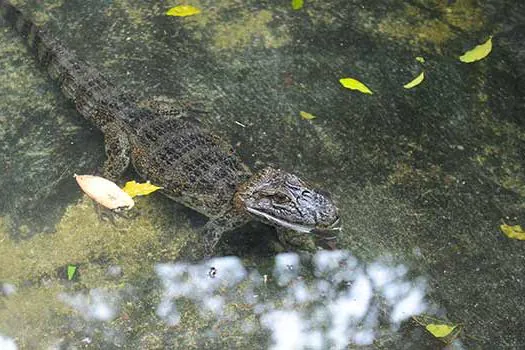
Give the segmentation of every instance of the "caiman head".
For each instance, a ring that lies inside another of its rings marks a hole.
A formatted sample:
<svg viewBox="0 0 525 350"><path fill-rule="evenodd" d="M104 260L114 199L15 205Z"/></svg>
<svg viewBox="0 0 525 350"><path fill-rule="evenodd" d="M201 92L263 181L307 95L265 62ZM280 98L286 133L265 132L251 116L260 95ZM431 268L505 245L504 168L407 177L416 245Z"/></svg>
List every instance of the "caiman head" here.
<svg viewBox="0 0 525 350"><path fill-rule="evenodd" d="M340 229L340 221L337 208L328 193L313 188L296 176L281 170L268 167L255 174L245 183L239 187L235 197L235 204L239 209L243 209L259 220L274 226L288 228L301 232L328 235L332 232Z"/></svg>

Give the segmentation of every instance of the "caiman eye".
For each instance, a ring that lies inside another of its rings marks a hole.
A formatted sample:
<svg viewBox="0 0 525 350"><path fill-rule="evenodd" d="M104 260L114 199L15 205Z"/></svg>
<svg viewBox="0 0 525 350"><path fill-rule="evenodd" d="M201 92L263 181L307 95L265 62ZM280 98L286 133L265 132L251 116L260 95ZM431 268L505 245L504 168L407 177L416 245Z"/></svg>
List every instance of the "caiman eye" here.
<svg viewBox="0 0 525 350"><path fill-rule="evenodd" d="M273 195L272 198L275 202L280 203L285 203L290 201L288 197L282 194L278 194L280 193Z"/></svg>

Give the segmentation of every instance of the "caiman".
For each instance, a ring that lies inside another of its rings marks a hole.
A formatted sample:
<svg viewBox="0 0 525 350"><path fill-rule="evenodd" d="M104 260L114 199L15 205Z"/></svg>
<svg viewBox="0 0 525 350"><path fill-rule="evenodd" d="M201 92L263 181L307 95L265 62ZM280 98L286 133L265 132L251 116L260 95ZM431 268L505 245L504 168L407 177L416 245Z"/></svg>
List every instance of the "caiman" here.
<svg viewBox="0 0 525 350"><path fill-rule="evenodd" d="M0 9L5 20L21 34L41 65L58 84L66 97L74 103L79 113L103 132L106 155L103 171L105 177L116 179L132 164L139 176L162 188L162 194L208 217L209 221L202 228L205 255L212 255L223 233L239 227L253 219L278 227L305 233L328 232L341 228L336 205L326 192L313 188L298 177L283 170L268 167L254 173L240 160L229 143L218 137L188 116L188 110L156 108L154 103L145 106L139 103L131 95L120 90L88 64L78 59L57 40L43 28L39 28L18 9L5 0L0 0Z"/></svg>

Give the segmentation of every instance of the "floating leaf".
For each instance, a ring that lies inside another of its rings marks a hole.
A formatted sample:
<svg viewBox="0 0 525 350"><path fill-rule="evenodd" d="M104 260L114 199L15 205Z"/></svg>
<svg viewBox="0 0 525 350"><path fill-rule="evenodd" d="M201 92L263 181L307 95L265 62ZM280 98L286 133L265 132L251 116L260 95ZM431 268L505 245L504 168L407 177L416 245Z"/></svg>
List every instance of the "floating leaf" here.
<svg viewBox="0 0 525 350"><path fill-rule="evenodd" d="M67 267L67 278L69 281L73 280L77 271L77 266L72 264L68 264Z"/></svg>
<svg viewBox="0 0 525 350"><path fill-rule="evenodd" d="M190 5L181 5L170 8L166 13L166 15L171 16L183 17L188 16L199 14L201 10L197 8Z"/></svg>
<svg viewBox="0 0 525 350"><path fill-rule="evenodd" d="M145 183L138 183L135 181L130 181L125 184L123 191L129 195L131 197L147 195L158 190L162 188L151 184L149 181Z"/></svg>
<svg viewBox="0 0 525 350"><path fill-rule="evenodd" d="M301 111L299 113L302 118L306 120L311 120L316 118L316 116L307 112Z"/></svg>
<svg viewBox="0 0 525 350"><path fill-rule="evenodd" d="M298 10L302 8L304 4L304 1L302 0L292 0L292 6L293 10Z"/></svg>
<svg viewBox="0 0 525 350"><path fill-rule="evenodd" d="M425 61L424 57L420 56L418 56L415 58L418 62L422 63L426 62Z"/></svg>
<svg viewBox="0 0 525 350"><path fill-rule="evenodd" d="M515 225L513 226L509 225L504 224L500 225L500 228L505 235L510 238L520 240L525 240L525 232L520 225Z"/></svg>
<svg viewBox="0 0 525 350"><path fill-rule="evenodd" d="M418 76L408 83L403 86L406 89L410 89L420 84L424 79L424 72L421 72Z"/></svg>
<svg viewBox="0 0 525 350"><path fill-rule="evenodd" d="M442 338L447 336L457 327L444 324L427 324L425 328L434 336L437 338Z"/></svg>
<svg viewBox="0 0 525 350"><path fill-rule="evenodd" d="M339 81L343 87L353 90L357 90L363 93L368 94L373 94L373 92L365 85L359 81L355 79L351 78L343 78L339 80Z"/></svg>
<svg viewBox="0 0 525 350"><path fill-rule="evenodd" d="M134 206L134 201L130 196L111 181L101 177L89 175L75 175L74 176L81 189L91 198L101 205L111 210L130 209Z"/></svg>
<svg viewBox="0 0 525 350"><path fill-rule="evenodd" d="M421 326L423 327L435 337L446 344L450 344L453 340L457 338L461 332L463 327L461 324L451 324L447 321L436 318L429 315L422 314L417 316L413 316L412 319Z"/></svg>
<svg viewBox="0 0 525 350"><path fill-rule="evenodd" d="M469 63L477 61L482 59L489 55L492 49L492 36L490 36L488 40L485 43L481 44L466 52L461 56L459 57L460 61L467 63Z"/></svg>

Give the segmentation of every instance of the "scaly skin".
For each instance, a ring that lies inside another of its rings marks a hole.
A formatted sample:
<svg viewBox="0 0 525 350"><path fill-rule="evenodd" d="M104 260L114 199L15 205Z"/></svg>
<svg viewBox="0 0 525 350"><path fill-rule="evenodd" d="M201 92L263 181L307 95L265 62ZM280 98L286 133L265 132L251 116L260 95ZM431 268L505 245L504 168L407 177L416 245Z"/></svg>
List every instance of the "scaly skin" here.
<svg viewBox="0 0 525 350"><path fill-rule="evenodd" d="M325 193L314 190L296 176L277 169L267 168L256 174L252 173L237 156L230 145L204 128L191 117L191 112L168 108L152 103L148 106L139 106L131 95L123 93L94 69L78 59L42 29L36 26L6 0L0 0L0 7L6 20L24 37L40 63L60 86L65 96L72 101L81 115L100 129L104 134L107 159L104 165L104 176L113 179L118 178L131 162L140 176L163 188L164 195L211 218L203 230L206 255L211 255L223 232L235 229L253 218L278 227L288 228L304 233L329 231L338 228L339 221L335 205Z"/></svg>

